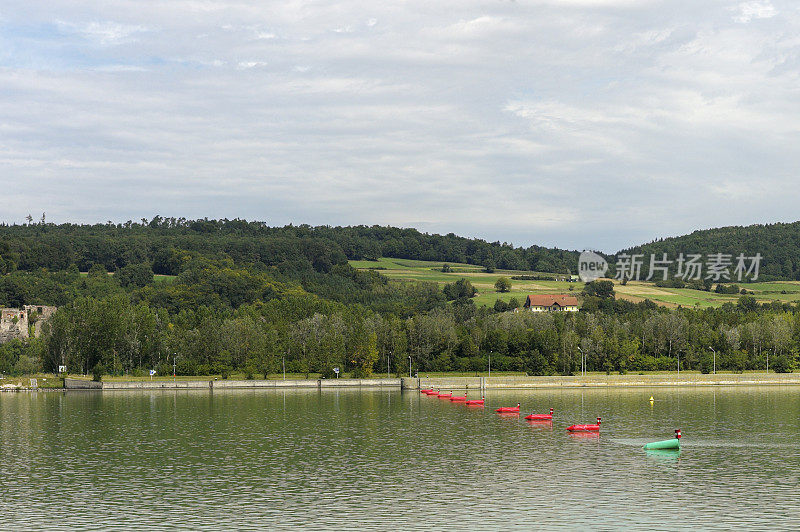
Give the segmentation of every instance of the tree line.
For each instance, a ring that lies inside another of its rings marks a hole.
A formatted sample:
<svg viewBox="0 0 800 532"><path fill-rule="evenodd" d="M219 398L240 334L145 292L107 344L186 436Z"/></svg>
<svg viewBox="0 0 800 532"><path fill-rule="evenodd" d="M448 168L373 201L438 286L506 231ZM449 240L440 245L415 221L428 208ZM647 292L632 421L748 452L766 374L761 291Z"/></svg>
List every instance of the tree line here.
<svg viewBox="0 0 800 532"><path fill-rule="evenodd" d="M377 312L361 305L345 305L305 293L245 304L235 309L200 306L173 312L140 301L135 304L127 293L103 298L81 297L64 306L43 326L43 335L27 344L16 341L0 346L0 372L40 369L51 371L64 364L72 371L87 373L99 367L106 373L136 375L155 368L159 374L172 374L173 364L178 375L243 373L249 377L286 372L333 376L334 366L357 377L386 372L394 375L430 371L487 371L490 356L493 370L517 371L537 375L577 373L584 355L589 371L618 372L696 370L710 372L715 361L717 370L760 370L789 371L795 365L800 346L800 313L795 305L754 306L744 295L738 305L729 304L717 309L665 309L648 302L635 304L622 301L599 304L593 312L566 313L500 312L462 300L406 316Z"/></svg>

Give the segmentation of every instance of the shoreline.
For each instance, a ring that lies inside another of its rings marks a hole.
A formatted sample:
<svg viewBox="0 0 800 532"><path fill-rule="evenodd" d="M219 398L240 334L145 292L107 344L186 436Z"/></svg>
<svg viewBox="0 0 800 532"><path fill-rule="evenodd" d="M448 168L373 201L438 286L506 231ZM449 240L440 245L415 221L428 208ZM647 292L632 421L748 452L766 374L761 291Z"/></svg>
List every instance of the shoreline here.
<svg viewBox="0 0 800 532"><path fill-rule="evenodd" d="M436 377L354 379L298 379L276 380L208 380L146 381L119 381L97 382L90 380L66 378L63 388L42 388L20 387L2 391L44 391L75 390L114 391L137 390L228 389L310 389L328 390L346 388L416 390L427 388L447 390L475 390L480 391L514 389L565 388L659 387L680 386L743 386L800 385L800 373L757 373L727 374L690 374L614 375L564 376Z"/></svg>

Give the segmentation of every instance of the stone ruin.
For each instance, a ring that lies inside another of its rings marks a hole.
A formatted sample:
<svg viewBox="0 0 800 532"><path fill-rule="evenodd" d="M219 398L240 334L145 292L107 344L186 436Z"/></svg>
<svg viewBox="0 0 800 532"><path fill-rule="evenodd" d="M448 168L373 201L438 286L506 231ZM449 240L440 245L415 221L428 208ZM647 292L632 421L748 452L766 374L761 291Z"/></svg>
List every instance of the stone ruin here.
<svg viewBox="0 0 800 532"><path fill-rule="evenodd" d="M4 308L0 309L0 344L15 339L29 339L32 331L34 337L39 337L42 329L42 324L48 320L52 314L56 311L57 307L40 305L24 305L22 309L12 308Z"/></svg>

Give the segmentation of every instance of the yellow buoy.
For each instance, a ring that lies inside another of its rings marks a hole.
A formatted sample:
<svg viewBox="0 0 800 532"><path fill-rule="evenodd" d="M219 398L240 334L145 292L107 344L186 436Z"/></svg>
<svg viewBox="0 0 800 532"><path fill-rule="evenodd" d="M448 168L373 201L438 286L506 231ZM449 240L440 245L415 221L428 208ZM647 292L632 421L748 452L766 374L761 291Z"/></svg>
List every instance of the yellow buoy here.
<svg viewBox="0 0 800 532"><path fill-rule="evenodd" d="M655 401L654 400L653 396L651 396L649 400L651 402Z"/></svg>

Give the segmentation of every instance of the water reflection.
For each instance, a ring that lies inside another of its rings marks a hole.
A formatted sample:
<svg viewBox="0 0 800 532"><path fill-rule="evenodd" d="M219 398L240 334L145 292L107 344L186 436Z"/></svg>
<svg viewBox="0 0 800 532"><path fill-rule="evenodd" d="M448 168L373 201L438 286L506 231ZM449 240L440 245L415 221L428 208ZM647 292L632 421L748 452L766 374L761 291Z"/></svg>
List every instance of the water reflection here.
<svg viewBox="0 0 800 532"><path fill-rule="evenodd" d="M651 450L645 450L646 457L669 460L677 460L680 458L681 450L679 449L655 449Z"/></svg>

